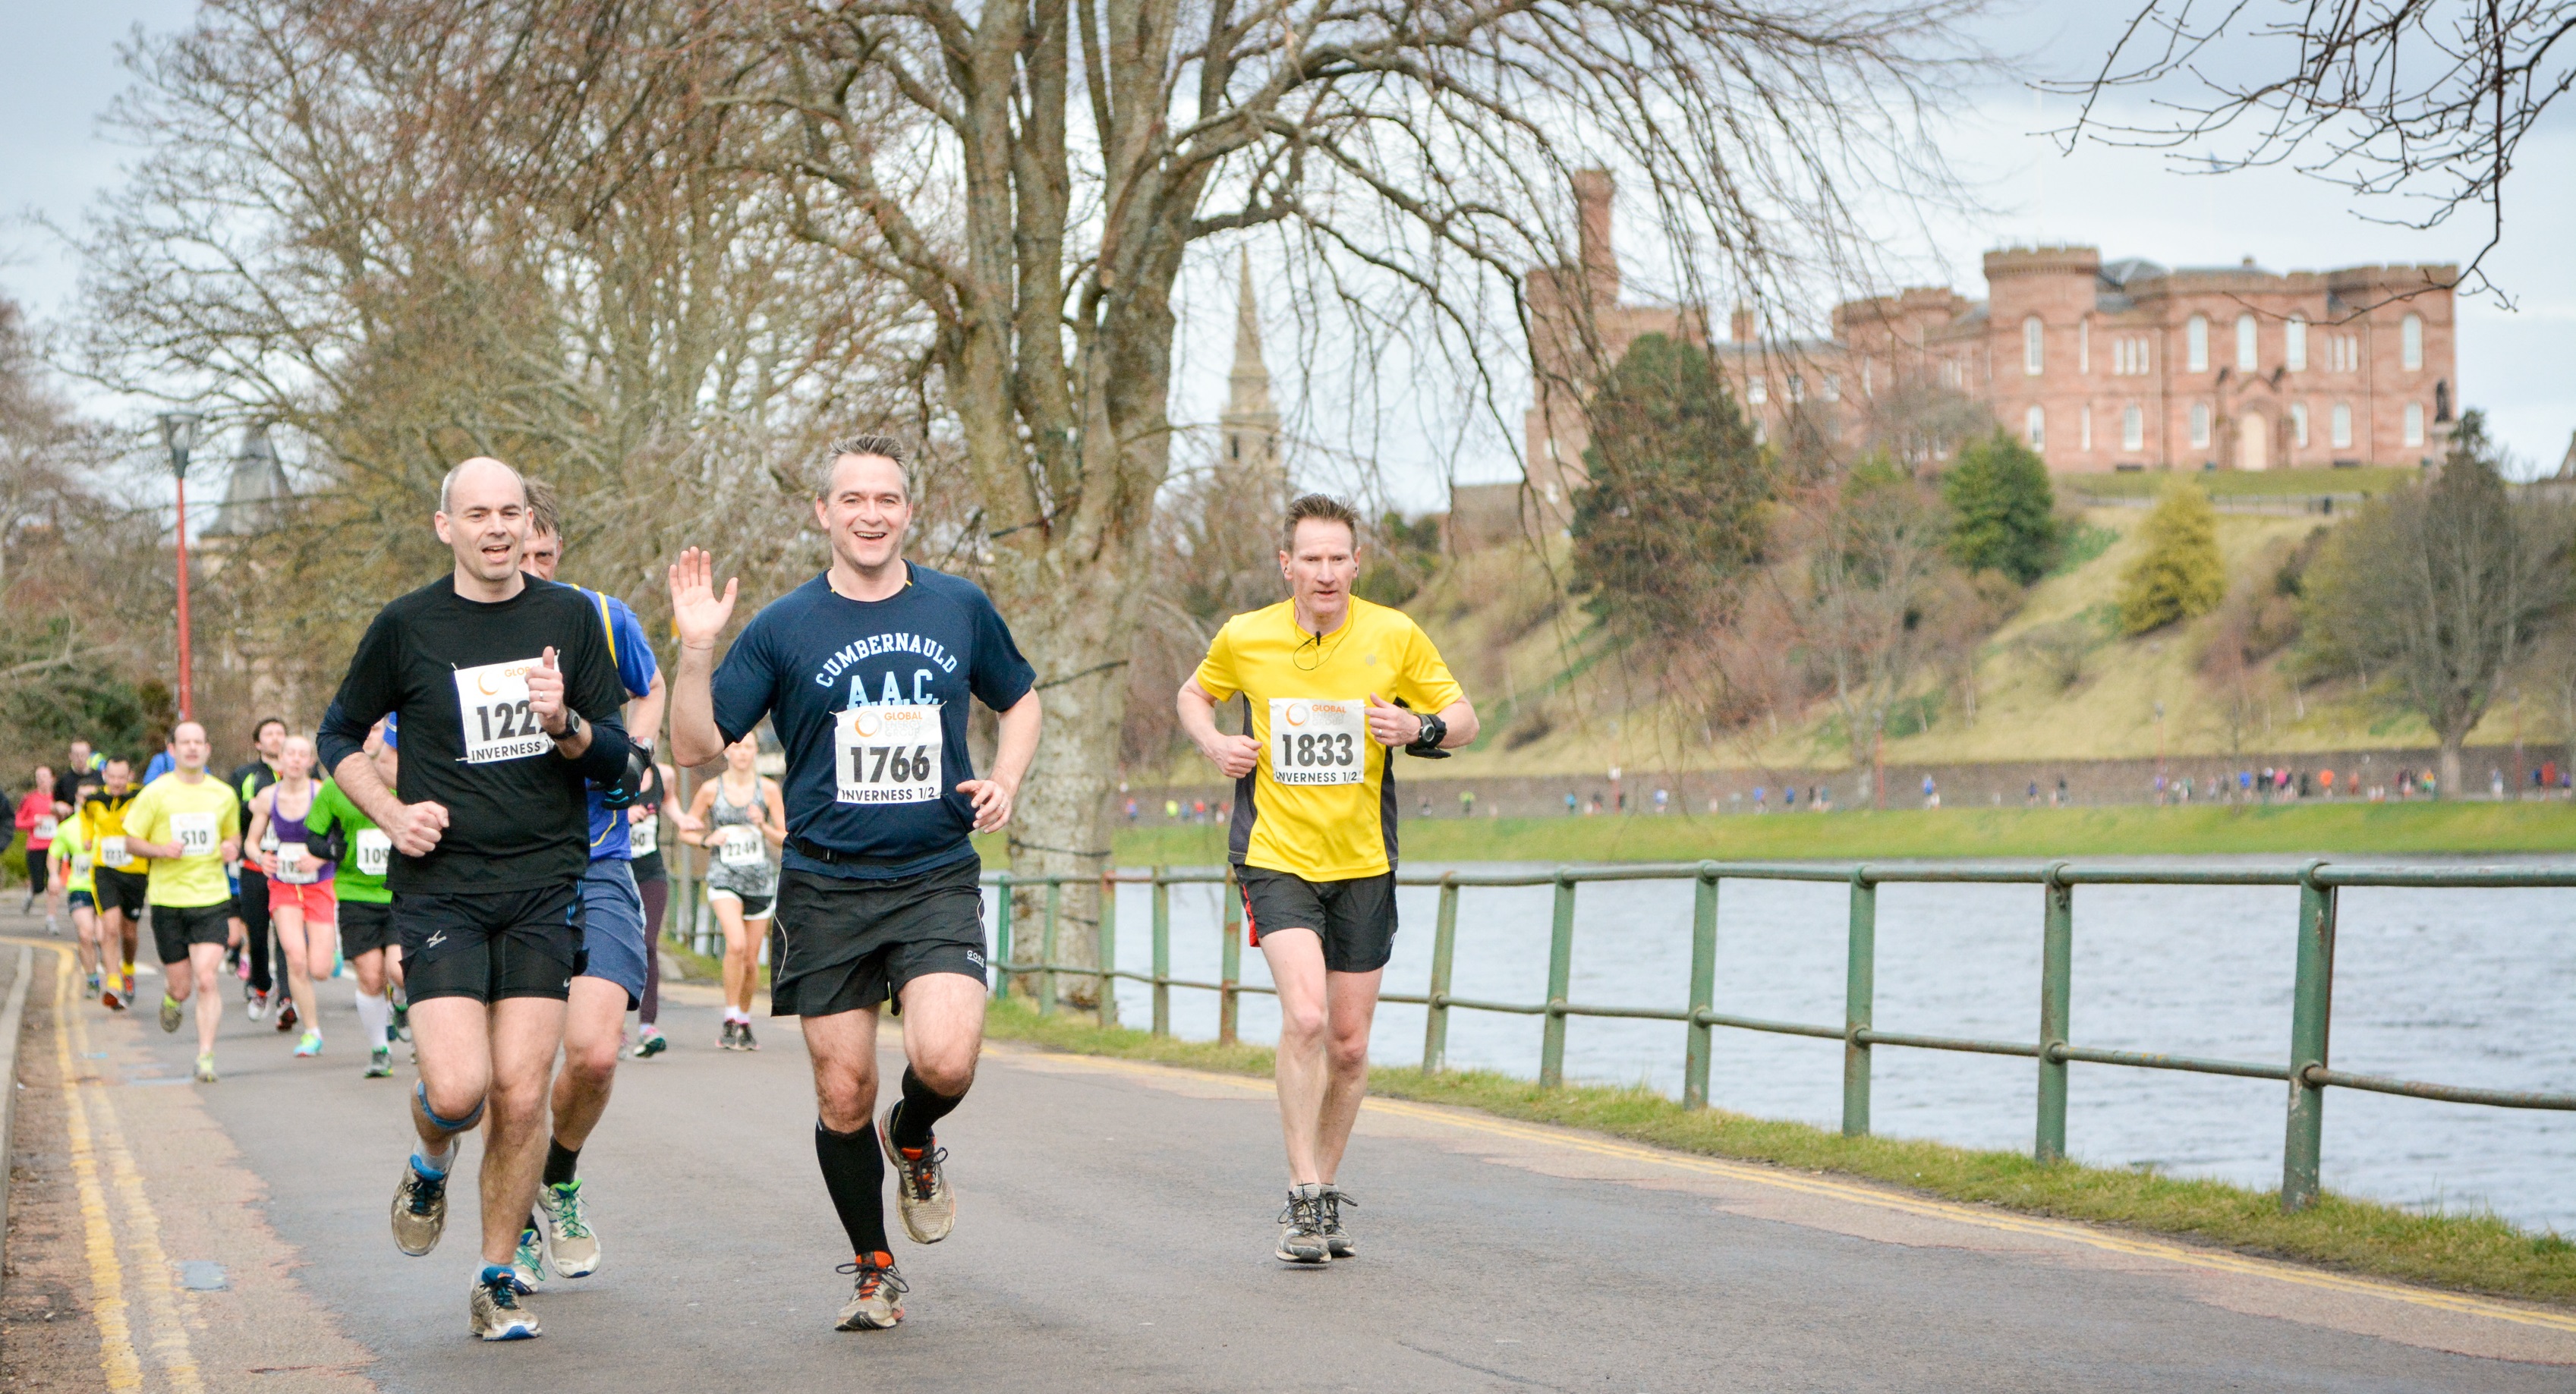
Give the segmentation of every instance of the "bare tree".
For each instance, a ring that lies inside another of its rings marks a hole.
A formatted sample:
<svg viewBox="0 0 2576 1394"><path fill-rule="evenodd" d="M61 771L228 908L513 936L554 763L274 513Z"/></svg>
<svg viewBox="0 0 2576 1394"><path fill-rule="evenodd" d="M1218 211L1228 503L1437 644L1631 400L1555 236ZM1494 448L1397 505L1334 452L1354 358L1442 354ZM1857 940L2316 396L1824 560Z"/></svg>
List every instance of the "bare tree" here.
<svg viewBox="0 0 2576 1394"><path fill-rule="evenodd" d="M827 0L769 5L745 45L764 58L732 91L795 122L804 143L771 166L795 198L800 230L871 273L901 279L928 314L927 352L990 538L985 577L1042 675L1050 729L1022 802L1013 863L1024 870L1095 872L1109 856L1100 818L1128 689L1116 670L1147 603L1152 506L1170 464L1175 285L1194 243L1265 231L1306 279L1308 304L1345 315L1359 373L1376 343L1406 335L1410 361L1452 374L1503 424L1526 340L1522 273L1568 262L1573 170L1611 159L1644 176L1651 207L1701 301L1709 278L1770 290L1801 274L1856 278L1867 251L1848 235L1858 191L1934 183L1940 166L1923 128L1970 0L1885 6L1854 0L1750 8L1717 0L1463 0L1386 10L1301 0L1050 0L978 7L946 0ZM914 119L890 137L889 106Z"/></svg>
<svg viewBox="0 0 2576 1394"><path fill-rule="evenodd" d="M2364 215L2416 229L2437 226L2467 207L2487 222L2486 241L2462 275L2482 284L2482 263L2504 235L2505 188L2523 141L2576 80L2576 2L2549 0L2144 0L2091 80L2056 85L2084 102L2070 139L2090 132L2108 140L2192 152L2212 171L2285 165L2341 185L2385 212ZM2126 124L2102 114L2102 100L2128 89L2148 89L2160 118L2149 124Z"/></svg>
<svg viewBox="0 0 2576 1394"><path fill-rule="evenodd" d="M2508 670L2529 653L2544 620L2567 601L2570 520L2563 507L2513 496L2501 479L2479 412L2464 412L2446 464L2437 480L2381 496L2332 534L2306 582L2311 621L2333 657L2356 670L2385 674L2398 704L2423 716L2440 742L2439 777L2445 795L2460 791L2461 746L2497 695Z"/></svg>

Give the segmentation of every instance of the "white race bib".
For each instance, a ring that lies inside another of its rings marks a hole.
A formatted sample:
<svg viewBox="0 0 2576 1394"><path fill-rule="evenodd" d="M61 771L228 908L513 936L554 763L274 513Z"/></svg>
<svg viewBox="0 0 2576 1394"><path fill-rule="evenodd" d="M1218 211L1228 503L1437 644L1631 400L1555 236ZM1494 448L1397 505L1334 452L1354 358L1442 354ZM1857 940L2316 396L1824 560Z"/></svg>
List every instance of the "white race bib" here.
<svg viewBox="0 0 2576 1394"><path fill-rule="evenodd" d="M281 844L273 822L264 830L260 845L262 851L273 853L279 851Z"/></svg>
<svg viewBox="0 0 2576 1394"><path fill-rule="evenodd" d="M527 673L540 664L537 658L459 669L453 674L459 700L464 763L475 765L526 758L549 753L554 747L554 739L544 733L530 709Z"/></svg>
<svg viewBox="0 0 2576 1394"><path fill-rule="evenodd" d="M211 812L183 812L170 814L171 827L182 858L213 856L217 850L219 816Z"/></svg>
<svg viewBox="0 0 2576 1394"><path fill-rule="evenodd" d="M71 874L75 879L90 875L92 870L92 860L86 851L74 851L69 858Z"/></svg>
<svg viewBox="0 0 2576 1394"><path fill-rule="evenodd" d="M355 833L352 844L358 869L362 874L373 877L383 877L388 869L392 846L389 835L377 828L360 829Z"/></svg>
<svg viewBox="0 0 2576 1394"><path fill-rule="evenodd" d="M936 705L906 704L856 707L842 711L836 718L836 800L854 803L911 803L932 801L940 797L943 738L939 709Z"/></svg>
<svg viewBox="0 0 2576 1394"><path fill-rule="evenodd" d="M58 820L53 814L41 815L35 822L31 834L32 840L49 842L55 837L58 829Z"/></svg>
<svg viewBox="0 0 2576 1394"><path fill-rule="evenodd" d="M1269 753L1273 776L1279 784L1309 786L1358 784L1364 781L1368 742L1365 700L1347 701L1296 698L1270 700Z"/></svg>
<svg viewBox="0 0 2576 1394"><path fill-rule="evenodd" d="M649 816L643 819L632 822L629 830L631 855L637 858L653 855L658 852L658 816Z"/></svg>
<svg viewBox="0 0 2576 1394"><path fill-rule="evenodd" d="M720 850L720 859L723 864L731 866L756 865L763 860L763 837L759 831L748 826L736 825L725 829Z"/></svg>
<svg viewBox="0 0 2576 1394"><path fill-rule="evenodd" d="M308 845L302 842L283 842L276 847L275 852L278 874L277 879L286 884L311 884L319 878L319 862L310 855Z"/></svg>
<svg viewBox="0 0 2576 1394"><path fill-rule="evenodd" d="M126 839L121 835L112 835L103 838L100 847L100 865L115 869L122 869L130 859L126 849Z"/></svg>

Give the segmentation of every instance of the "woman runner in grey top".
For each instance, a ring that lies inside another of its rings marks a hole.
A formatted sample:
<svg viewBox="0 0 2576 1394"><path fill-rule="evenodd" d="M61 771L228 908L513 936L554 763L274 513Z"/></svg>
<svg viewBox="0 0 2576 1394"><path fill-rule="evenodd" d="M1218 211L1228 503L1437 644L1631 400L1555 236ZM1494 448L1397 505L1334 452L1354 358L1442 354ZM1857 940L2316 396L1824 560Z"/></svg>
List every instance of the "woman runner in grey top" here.
<svg viewBox="0 0 2576 1394"><path fill-rule="evenodd" d="M727 1049L758 1049L750 1025L750 1005L757 978L757 951L768 930L778 884L777 850L786 837L782 795L776 782L756 773L757 733L726 748L727 770L698 789L690 810L700 829L681 833L683 840L707 849L706 893L727 941L724 960L725 1022L719 1045Z"/></svg>

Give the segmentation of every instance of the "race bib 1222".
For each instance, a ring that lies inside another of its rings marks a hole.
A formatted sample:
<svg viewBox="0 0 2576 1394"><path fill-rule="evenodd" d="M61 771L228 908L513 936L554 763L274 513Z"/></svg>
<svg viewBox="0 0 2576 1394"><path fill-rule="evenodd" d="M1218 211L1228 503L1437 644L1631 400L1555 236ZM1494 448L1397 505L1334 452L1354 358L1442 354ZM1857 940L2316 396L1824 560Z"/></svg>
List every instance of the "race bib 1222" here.
<svg viewBox="0 0 2576 1394"><path fill-rule="evenodd" d="M1274 779L1280 784L1306 786L1359 784L1365 777L1368 742L1365 701L1276 698L1271 699L1268 751Z"/></svg>
<svg viewBox="0 0 2576 1394"><path fill-rule="evenodd" d="M554 743L531 713L527 675L541 660L530 659L455 670L454 677L459 702L464 763L475 765L527 758L552 751Z"/></svg>
<svg viewBox="0 0 2576 1394"><path fill-rule="evenodd" d="M943 733L939 707L923 703L853 707L837 714L835 736L837 801L848 803L907 803L932 801L940 797Z"/></svg>

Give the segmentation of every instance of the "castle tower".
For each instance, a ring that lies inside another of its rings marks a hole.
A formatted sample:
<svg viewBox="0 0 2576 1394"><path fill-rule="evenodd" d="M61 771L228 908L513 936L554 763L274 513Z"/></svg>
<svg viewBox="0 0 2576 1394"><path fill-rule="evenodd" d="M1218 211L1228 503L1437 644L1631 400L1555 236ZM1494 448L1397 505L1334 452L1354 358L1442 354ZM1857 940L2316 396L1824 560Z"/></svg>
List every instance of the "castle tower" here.
<svg viewBox="0 0 2576 1394"><path fill-rule="evenodd" d="M1264 363L1257 306L1250 274L1248 252L1240 260L1240 292L1236 343L1229 381L1229 400L1220 420L1224 467L1262 471L1280 495L1285 496L1285 469L1279 453L1279 416L1272 402L1269 375Z"/></svg>

